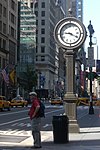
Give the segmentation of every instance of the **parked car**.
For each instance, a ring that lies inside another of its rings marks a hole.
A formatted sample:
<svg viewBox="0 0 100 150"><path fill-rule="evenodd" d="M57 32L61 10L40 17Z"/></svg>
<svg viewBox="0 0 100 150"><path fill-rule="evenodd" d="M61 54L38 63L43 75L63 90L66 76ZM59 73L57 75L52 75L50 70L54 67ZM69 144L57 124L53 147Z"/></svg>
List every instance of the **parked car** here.
<svg viewBox="0 0 100 150"><path fill-rule="evenodd" d="M5 96L0 96L0 110L3 111L4 109L8 109L6 110L10 111L10 107L11 109L10 104L10 103Z"/></svg>
<svg viewBox="0 0 100 150"><path fill-rule="evenodd" d="M17 97L13 98L10 102L11 107L16 106L16 107L19 106L23 106L21 107L28 106L28 101L24 99L24 98L19 95Z"/></svg>
<svg viewBox="0 0 100 150"><path fill-rule="evenodd" d="M50 103L51 101L51 105L60 104L58 105L63 105L63 99L62 101L61 97L59 97L51 99Z"/></svg>

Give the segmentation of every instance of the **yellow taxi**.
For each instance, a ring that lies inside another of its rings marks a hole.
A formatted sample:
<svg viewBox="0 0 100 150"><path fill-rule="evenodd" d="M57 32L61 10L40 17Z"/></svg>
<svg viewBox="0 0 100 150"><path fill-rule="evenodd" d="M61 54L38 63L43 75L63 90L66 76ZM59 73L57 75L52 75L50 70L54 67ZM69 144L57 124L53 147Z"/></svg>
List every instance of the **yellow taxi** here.
<svg viewBox="0 0 100 150"><path fill-rule="evenodd" d="M89 105L89 97L79 97L76 102L76 103L79 107L80 104L86 105Z"/></svg>
<svg viewBox="0 0 100 150"><path fill-rule="evenodd" d="M76 103L78 106L82 104L85 105L90 105L90 97L78 97L77 101L76 102ZM99 106L100 104L100 100L95 97L92 97L93 105Z"/></svg>
<svg viewBox="0 0 100 150"><path fill-rule="evenodd" d="M10 103L6 98L5 96L0 96L0 110L3 111L4 109L8 109L6 110L10 111L10 107L11 109L10 104Z"/></svg>
<svg viewBox="0 0 100 150"><path fill-rule="evenodd" d="M94 102L95 107L96 106L100 106L100 98L97 98Z"/></svg>
<svg viewBox="0 0 100 150"><path fill-rule="evenodd" d="M63 105L63 99L62 101L61 97L57 97L53 99L51 99L50 103L51 101L51 105L60 104L58 105Z"/></svg>
<svg viewBox="0 0 100 150"><path fill-rule="evenodd" d="M19 95L17 97L13 98L10 102L11 107L16 106L16 107L19 106L23 106L21 107L28 106L28 101L24 100L24 98Z"/></svg>

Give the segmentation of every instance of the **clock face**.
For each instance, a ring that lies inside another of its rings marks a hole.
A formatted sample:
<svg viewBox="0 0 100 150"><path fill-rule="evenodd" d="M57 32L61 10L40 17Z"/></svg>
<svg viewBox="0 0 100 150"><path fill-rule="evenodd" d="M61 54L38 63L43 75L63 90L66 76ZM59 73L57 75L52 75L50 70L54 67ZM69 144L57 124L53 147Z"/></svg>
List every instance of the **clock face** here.
<svg viewBox="0 0 100 150"><path fill-rule="evenodd" d="M81 46L85 40L86 38L86 30L84 26L80 21L73 17L70 17L63 19L60 21L58 23L55 28L54 32L54 36L56 41L58 44L59 45L64 48L69 49L75 49Z"/></svg>
<svg viewBox="0 0 100 150"><path fill-rule="evenodd" d="M80 37L81 33L80 32L79 26L78 28L76 25L69 23L70 24L65 24L67 25L63 26L60 32L61 39L66 43L72 44L73 43L77 42Z"/></svg>

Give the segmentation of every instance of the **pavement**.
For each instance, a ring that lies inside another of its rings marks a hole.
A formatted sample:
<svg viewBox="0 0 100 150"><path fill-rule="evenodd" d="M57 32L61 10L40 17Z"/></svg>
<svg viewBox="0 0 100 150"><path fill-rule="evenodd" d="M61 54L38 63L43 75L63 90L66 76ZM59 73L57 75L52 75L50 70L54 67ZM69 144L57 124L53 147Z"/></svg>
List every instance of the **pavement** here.
<svg viewBox="0 0 100 150"><path fill-rule="evenodd" d="M89 114L88 111L88 106L85 108L87 109L87 113L83 113L83 115L79 118L78 119L78 124L80 128L80 132L78 133L68 133L68 138L67 138L65 143L55 143L54 140L53 131L41 131L42 142L42 146L41 150L77 150L100 150L100 110L99 106L95 106L94 109L94 114ZM27 135L20 136L16 137L17 142L15 143L10 142L11 135L6 135L9 136L9 143L8 141L7 143L5 138L5 142L1 140L0 141L0 150L29 150L33 149L31 147L33 143L33 140L31 135L31 131L27 131ZM2 135L3 136L0 132L0 139L2 139ZM63 135L61 135L62 137L63 139ZM83 110L84 112L84 109Z"/></svg>

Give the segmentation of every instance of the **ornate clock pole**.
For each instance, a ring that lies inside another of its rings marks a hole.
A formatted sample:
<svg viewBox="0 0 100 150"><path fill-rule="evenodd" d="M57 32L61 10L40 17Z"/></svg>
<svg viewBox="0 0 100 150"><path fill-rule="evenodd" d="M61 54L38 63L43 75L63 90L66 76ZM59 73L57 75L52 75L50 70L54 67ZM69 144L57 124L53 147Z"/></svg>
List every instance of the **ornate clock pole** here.
<svg viewBox="0 0 100 150"><path fill-rule="evenodd" d="M65 110L65 114L68 116L69 120L69 132L72 133L78 133L79 131L79 127L77 123L76 114L76 101L77 99L75 95L75 56L78 50L82 45L84 42L86 38L87 32L86 34L86 29L82 22L81 22L77 19L73 17L68 17L59 21L56 25L54 31L54 36L55 40L59 46L60 48L61 46L64 50L64 54L66 61L66 92L64 98L65 103L64 104Z"/></svg>

